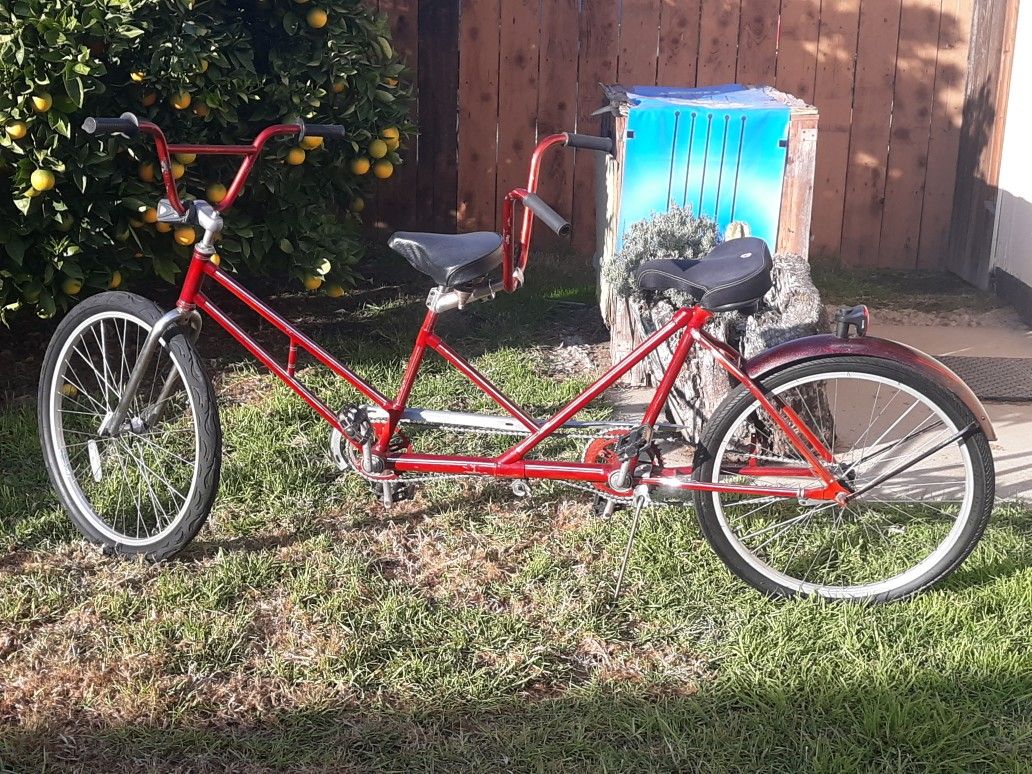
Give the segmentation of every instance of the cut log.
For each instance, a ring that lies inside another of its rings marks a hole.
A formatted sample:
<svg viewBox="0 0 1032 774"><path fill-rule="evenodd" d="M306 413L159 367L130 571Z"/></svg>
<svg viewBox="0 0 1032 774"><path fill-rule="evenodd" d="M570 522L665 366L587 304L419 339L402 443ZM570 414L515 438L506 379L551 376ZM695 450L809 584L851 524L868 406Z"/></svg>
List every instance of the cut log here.
<svg viewBox="0 0 1032 774"><path fill-rule="evenodd" d="M810 276L808 261L797 255L774 255L773 288L764 298L766 308L757 314L744 316L736 312L717 313L707 327L706 332L740 350L746 359L778 343L826 330L827 322L823 304ZM678 377L668 399L666 410L671 421L686 426L685 439L696 442L706 421L736 383L706 351L695 348ZM619 299L627 310L632 341L641 341L668 321L678 307L663 297L647 300L632 297ZM644 360L644 382L658 386L669 365L678 339L672 339L660 346ZM822 396L814 395L812 400L823 400Z"/></svg>

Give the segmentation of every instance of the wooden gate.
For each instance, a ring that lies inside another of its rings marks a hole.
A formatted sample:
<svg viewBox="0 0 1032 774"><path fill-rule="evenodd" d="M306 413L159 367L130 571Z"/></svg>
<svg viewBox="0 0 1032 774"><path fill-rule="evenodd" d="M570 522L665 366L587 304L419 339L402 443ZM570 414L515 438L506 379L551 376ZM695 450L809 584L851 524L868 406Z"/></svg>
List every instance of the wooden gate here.
<svg viewBox="0 0 1032 774"><path fill-rule="evenodd" d="M1002 117L971 109L972 99L993 92L1005 39L985 26L1008 15L1016 0L685 0L381 0L378 8L391 18L397 44L417 73L420 135L417 161L402 168L371 209L381 227L454 229L497 228L501 200L507 190L522 182L535 137L557 130L599 131L593 112L602 102L599 83L695 86L732 82L773 85L817 106L821 113L810 255L840 257L846 265L957 269L973 247L970 227L953 233L954 255L950 258L951 225L957 220L979 222L980 186L993 184L984 154L997 140ZM574 223L573 246L586 254L594 247L593 164L569 152L555 155L544 173L541 194ZM994 48L968 51L972 41L995 40Z"/></svg>

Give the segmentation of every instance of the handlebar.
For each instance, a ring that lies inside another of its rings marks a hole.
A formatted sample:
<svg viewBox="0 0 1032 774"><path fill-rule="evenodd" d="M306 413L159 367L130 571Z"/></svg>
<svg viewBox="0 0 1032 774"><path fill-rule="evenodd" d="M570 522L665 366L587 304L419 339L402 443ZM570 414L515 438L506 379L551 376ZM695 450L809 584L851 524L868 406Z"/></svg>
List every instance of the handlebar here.
<svg viewBox="0 0 1032 774"><path fill-rule="evenodd" d="M307 136L342 139L345 135L345 127L333 124L304 124L303 120L297 123L272 125L262 130L250 144L232 145L213 145L169 144L161 128L152 122L140 119L132 113L125 113L118 118L102 118L90 117L84 120L82 130L91 135L120 133L130 137L142 132L151 136L154 140L169 204L180 215L184 215L186 210L178 195L176 182L172 172L171 154L222 155L242 156L243 160L224 198L215 208L219 211L225 211L235 201L266 142L276 136L297 135L299 140Z"/></svg>
<svg viewBox="0 0 1032 774"><path fill-rule="evenodd" d="M567 236L571 229L570 223L566 220L542 199L537 194L527 193L522 200L523 205L534 213L543 223L560 236Z"/></svg>
<svg viewBox="0 0 1032 774"><path fill-rule="evenodd" d="M566 146L574 148L612 153L613 149L613 142L611 138L571 133L566 133Z"/></svg>
<svg viewBox="0 0 1032 774"><path fill-rule="evenodd" d="M128 112L117 118L99 118L89 117L85 119L82 128L88 135L101 134L121 133L131 137L139 133L140 129L139 120L134 114Z"/></svg>

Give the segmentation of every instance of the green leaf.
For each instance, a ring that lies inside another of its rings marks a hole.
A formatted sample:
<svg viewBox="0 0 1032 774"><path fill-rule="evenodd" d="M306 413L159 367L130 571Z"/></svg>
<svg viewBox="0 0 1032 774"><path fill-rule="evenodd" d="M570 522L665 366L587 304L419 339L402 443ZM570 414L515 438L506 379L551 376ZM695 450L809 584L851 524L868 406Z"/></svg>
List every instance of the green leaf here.
<svg viewBox="0 0 1032 774"><path fill-rule="evenodd" d="M16 264L22 266L26 246L25 242L19 238L15 237L7 240L4 246L7 253Z"/></svg>
<svg viewBox="0 0 1032 774"><path fill-rule="evenodd" d="M79 77L66 74L64 80L64 87L69 98L74 101L75 105L79 108L83 108L84 94L84 90L82 81Z"/></svg>
<svg viewBox="0 0 1032 774"><path fill-rule="evenodd" d="M283 252L287 254L292 254L294 250L292 243L286 238L282 238L278 243L279 249Z"/></svg>

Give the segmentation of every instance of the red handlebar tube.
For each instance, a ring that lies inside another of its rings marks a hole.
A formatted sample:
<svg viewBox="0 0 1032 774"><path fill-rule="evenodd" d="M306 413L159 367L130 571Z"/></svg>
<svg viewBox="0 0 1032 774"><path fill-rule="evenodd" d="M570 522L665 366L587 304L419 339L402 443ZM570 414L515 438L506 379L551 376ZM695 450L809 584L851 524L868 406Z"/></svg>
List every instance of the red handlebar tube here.
<svg viewBox="0 0 1032 774"><path fill-rule="evenodd" d="M248 145L216 145L168 144L163 131L153 122L140 120L139 129L151 136L154 140L169 204L180 214L184 213L185 209L178 195L176 182L172 174L171 166L172 162L171 155L177 153L188 153L200 155L229 155L244 156L243 160L223 200L215 208L220 211L225 211L231 206L239 195L250 173L266 142L273 137L300 133L303 128L298 124L280 124L267 127Z"/></svg>
<svg viewBox="0 0 1032 774"><path fill-rule="evenodd" d="M566 145L568 138L566 132L546 136L538 142L532 154L526 188L516 188L508 193L503 202L502 224L503 248L503 287L508 293L518 289L516 272L517 268L522 273L527 264L534 215L530 210L524 209L519 242L519 265L514 267L513 252L513 200L522 201L528 194L536 192L541 162L544 153L554 145Z"/></svg>

